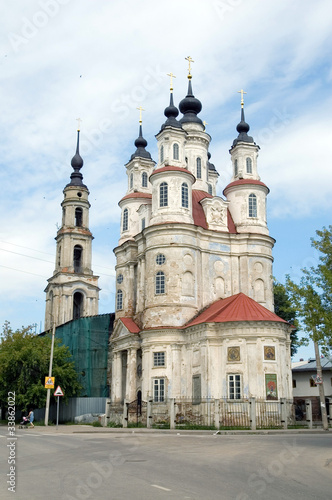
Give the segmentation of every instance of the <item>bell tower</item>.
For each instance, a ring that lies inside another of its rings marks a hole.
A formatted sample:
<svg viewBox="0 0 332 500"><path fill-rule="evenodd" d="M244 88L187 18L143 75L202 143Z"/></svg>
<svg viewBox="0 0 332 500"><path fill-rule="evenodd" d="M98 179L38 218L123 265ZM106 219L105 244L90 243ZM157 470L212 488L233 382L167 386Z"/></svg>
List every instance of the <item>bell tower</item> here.
<svg viewBox="0 0 332 500"><path fill-rule="evenodd" d="M45 290L46 294L45 331L50 329L54 321L56 326L71 320L86 316L98 315L98 301L99 297L98 276L94 276L91 268L92 252L92 244L93 236L89 229L89 214L90 204L88 200L89 190L83 182L83 177L80 171L83 165L83 160L79 153L79 144L80 130L77 130L77 144L76 153L70 162L73 169L70 182L64 188L64 198L61 204L62 208L62 224L56 235L56 252L55 269L52 277L48 279L48 284Z"/></svg>

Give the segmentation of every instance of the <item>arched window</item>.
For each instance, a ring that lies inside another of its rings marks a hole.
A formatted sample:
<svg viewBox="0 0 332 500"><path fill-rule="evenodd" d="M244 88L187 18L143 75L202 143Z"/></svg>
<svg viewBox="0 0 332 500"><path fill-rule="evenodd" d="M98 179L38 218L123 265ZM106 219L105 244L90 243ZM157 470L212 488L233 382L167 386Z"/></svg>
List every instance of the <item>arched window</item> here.
<svg viewBox="0 0 332 500"><path fill-rule="evenodd" d="M237 176L238 174L238 161L236 158L234 161L234 176Z"/></svg>
<svg viewBox="0 0 332 500"><path fill-rule="evenodd" d="M60 268L61 262L61 245L59 245L58 250L58 265Z"/></svg>
<svg viewBox="0 0 332 500"><path fill-rule="evenodd" d="M156 274L155 283L155 294L164 294L165 292L165 274L161 271L160 271Z"/></svg>
<svg viewBox="0 0 332 500"><path fill-rule="evenodd" d="M198 157L196 160L196 175L197 179L201 179L202 177L202 171L201 158Z"/></svg>
<svg viewBox="0 0 332 500"><path fill-rule="evenodd" d="M210 184L208 184L208 192L211 196L212 194L212 185Z"/></svg>
<svg viewBox="0 0 332 500"><path fill-rule="evenodd" d="M162 163L164 160L164 147L165 146L161 145L160 150L160 162Z"/></svg>
<svg viewBox="0 0 332 500"><path fill-rule="evenodd" d="M143 172L142 175L142 187L147 187L148 185L148 177L146 172Z"/></svg>
<svg viewBox="0 0 332 500"><path fill-rule="evenodd" d="M160 201L159 205L160 207L164 207L168 206L168 186L166 182L162 182L160 185Z"/></svg>
<svg viewBox="0 0 332 500"><path fill-rule="evenodd" d="M80 292L75 292L73 298L73 320L81 318L83 315L83 294Z"/></svg>
<svg viewBox="0 0 332 500"><path fill-rule="evenodd" d="M133 173L130 174L129 188L132 189L133 187Z"/></svg>
<svg viewBox="0 0 332 500"><path fill-rule="evenodd" d="M248 212L249 217L257 217L257 199L255 194L250 194L248 203L249 213Z"/></svg>
<svg viewBox="0 0 332 500"><path fill-rule="evenodd" d="M247 157L246 160L246 172L250 174L252 173L252 159L249 157Z"/></svg>
<svg viewBox="0 0 332 500"><path fill-rule="evenodd" d="M188 187L187 183L182 183L182 207L184 208L188 208L189 204L188 191Z"/></svg>
<svg viewBox="0 0 332 500"><path fill-rule="evenodd" d="M128 229L128 210L126 207L123 212L123 220L122 229L123 231L127 231Z"/></svg>
<svg viewBox="0 0 332 500"><path fill-rule="evenodd" d="M121 289L117 290L116 303L116 308L117 310L121 310L123 307L123 293Z"/></svg>
<svg viewBox="0 0 332 500"><path fill-rule="evenodd" d="M179 145L176 143L174 143L173 146L173 159L175 160L179 160Z"/></svg>
<svg viewBox="0 0 332 500"><path fill-rule="evenodd" d="M75 226L81 227L82 226L83 216L83 212L82 208L78 207L75 210Z"/></svg>
<svg viewBox="0 0 332 500"><path fill-rule="evenodd" d="M79 245L75 245L74 247L73 256L73 260L74 272L81 273L82 271L82 264L83 248Z"/></svg>

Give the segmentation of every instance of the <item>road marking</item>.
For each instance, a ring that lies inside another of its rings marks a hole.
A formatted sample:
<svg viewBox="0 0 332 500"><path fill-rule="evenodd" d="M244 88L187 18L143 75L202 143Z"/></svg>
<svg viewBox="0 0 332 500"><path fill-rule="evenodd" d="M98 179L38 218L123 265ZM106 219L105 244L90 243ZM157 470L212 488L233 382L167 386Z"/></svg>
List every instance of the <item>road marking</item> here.
<svg viewBox="0 0 332 500"><path fill-rule="evenodd" d="M170 491L172 490L161 486L152 484L152 485L150 486L155 487L162 490L166 491Z"/></svg>

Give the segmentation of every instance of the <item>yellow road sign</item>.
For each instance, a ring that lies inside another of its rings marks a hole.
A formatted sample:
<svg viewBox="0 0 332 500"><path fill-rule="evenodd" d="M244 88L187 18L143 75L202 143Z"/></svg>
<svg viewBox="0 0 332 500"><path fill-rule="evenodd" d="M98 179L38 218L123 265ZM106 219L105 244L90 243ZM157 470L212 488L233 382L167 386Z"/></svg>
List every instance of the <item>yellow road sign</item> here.
<svg viewBox="0 0 332 500"><path fill-rule="evenodd" d="M47 377L49 376L45 377L45 388L48 389L53 389L54 387L55 381L55 377Z"/></svg>

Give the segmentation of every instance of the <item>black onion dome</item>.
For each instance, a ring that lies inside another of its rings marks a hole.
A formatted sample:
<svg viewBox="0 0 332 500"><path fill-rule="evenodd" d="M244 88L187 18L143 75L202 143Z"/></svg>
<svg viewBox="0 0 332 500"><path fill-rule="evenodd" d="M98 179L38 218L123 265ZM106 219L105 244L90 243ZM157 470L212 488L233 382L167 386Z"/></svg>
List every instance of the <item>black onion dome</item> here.
<svg viewBox="0 0 332 500"><path fill-rule="evenodd" d="M180 123L198 123L204 125L200 118L196 115L202 110L202 104L193 94L192 88L191 79L189 79L187 96L183 99L181 101L179 105L180 112L184 115L180 120Z"/></svg>
<svg viewBox="0 0 332 500"><path fill-rule="evenodd" d="M82 158L79 153L79 136L80 132L78 129L77 134L77 145L76 152L71 161L71 166L73 167L74 171L70 176L71 180L69 184L67 185L80 186L84 186L83 181L82 183L83 177L83 176L80 171L84 163Z"/></svg>
<svg viewBox="0 0 332 500"><path fill-rule="evenodd" d="M142 126L140 123L139 132L139 136L135 141L136 151L131 156L131 160L136 157L151 159L151 156L149 152L145 150L146 147L148 143L145 139L142 134Z"/></svg>
<svg viewBox="0 0 332 500"><path fill-rule="evenodd" d="M208 159L208 163L207 161L208 169L209 171L218 173L216 169L214 164L210 163L211 153L209 152L207 153Z"/></svg>
<svg viewBox="0 0 332 500"><path fill-rule="evenodd" d="M237 126L236 129L239 133L238 137L233 141L233 146L237 145L238 142L243 142L254 143L254 141L252 137L247 135L247 133L250 129L250 127L248 123L246 123L244 115L244 110L242 106L241 111L241 120Z"/></svg>
<svg viewBox="0 0 332 500"><path fill-rule="evenodd" d="M173 95L171 92L170 97L170 102L169 106L165 108L164 113L167 119L163 125L161 126L161 130L165 129L164 128L169 126L177 128L182 128L181 123L175 118L178 116L179 112L178 108L174 105L173 99Z"/></svg>

